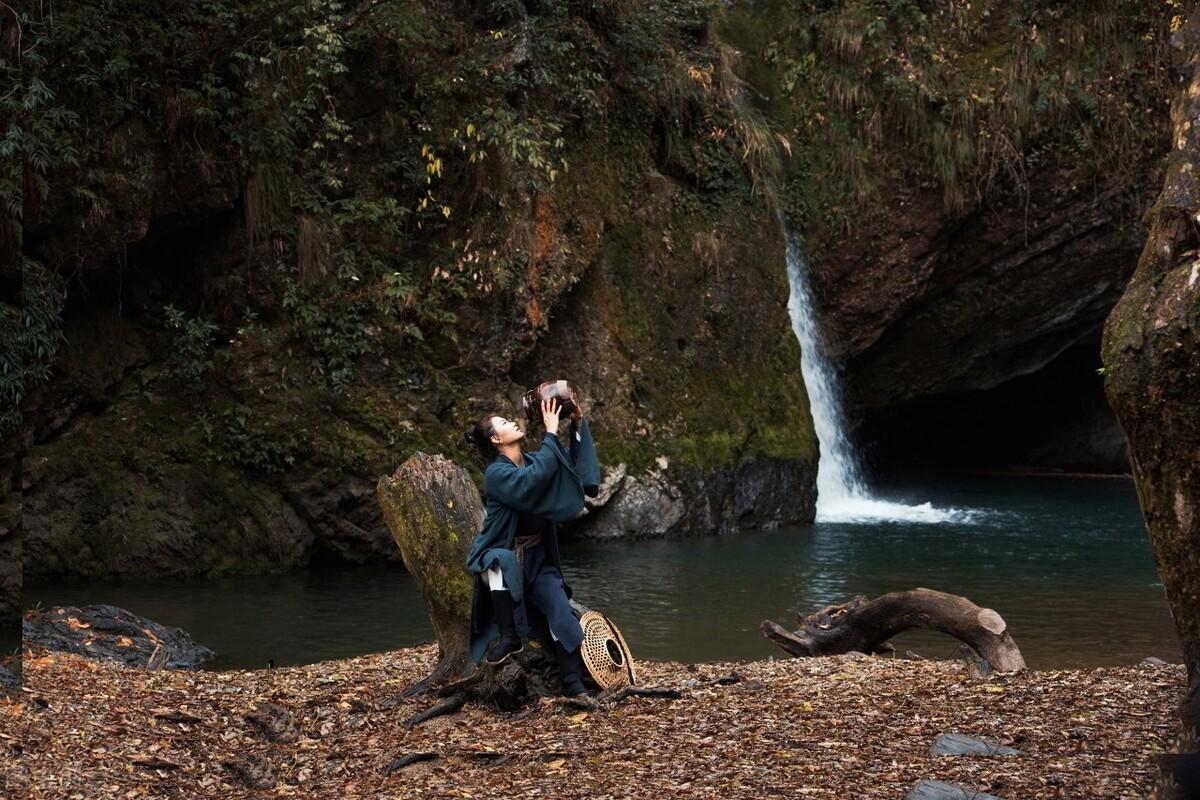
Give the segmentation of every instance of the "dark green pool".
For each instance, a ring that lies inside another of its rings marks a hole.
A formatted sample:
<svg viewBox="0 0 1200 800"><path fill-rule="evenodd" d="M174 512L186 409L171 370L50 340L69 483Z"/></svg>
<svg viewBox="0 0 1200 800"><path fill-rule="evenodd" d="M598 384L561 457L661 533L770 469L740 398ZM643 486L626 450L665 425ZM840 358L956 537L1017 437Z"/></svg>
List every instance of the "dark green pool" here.
<svg viewBox="0 0 1200 800"><path fill-rule="evenodd" d="M797 611L809 611L856 594L873 595L920 586L959 594L1001 613L1032 669L1131 664L1149 655L1179 662L1180 652L1130 481L1117 479L979 478L931 490L880 492L887 499L969 510L942 522L819 523L813 526L680 541L614 542L563 542L564 571L579 600L610 615L623 631L636 657L692 661L759 658L782 653L762 637L757 627L764 618L792 627ZM311 570L287 575L216 580L26 585L25 604L77 604L108 602L185 630L221 654L214 667L258 667L273 659L279 666L342 657L427 642L433 635L412 582L401 569L382 567ZM957 652L957 642L936 634L910 633L893 640L899 649L943 658Z"/></svg>

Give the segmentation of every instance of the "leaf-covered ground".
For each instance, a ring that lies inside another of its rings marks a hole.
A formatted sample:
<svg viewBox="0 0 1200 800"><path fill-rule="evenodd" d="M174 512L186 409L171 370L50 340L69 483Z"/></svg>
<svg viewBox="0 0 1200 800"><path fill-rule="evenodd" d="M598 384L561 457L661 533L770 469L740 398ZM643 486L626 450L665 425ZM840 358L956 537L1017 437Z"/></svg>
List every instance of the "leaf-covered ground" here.
<svg viewBox="0 0 1200 800"><path fill-rule="evenodd" d="M1185 675L1182 665L1146 665L1078 671L1048 671L970 680L962 662L912 661L854 655L741 663L640 663L639 683L683 690L679 700L630 697L605 710L581 711L550 700L513 716L473 706L408 729L404 722L431 702L397 697L403 688L428 673L436 657L431 646L274 671L146 672L59 653L26 653L24 690L16 700L0 701L0 739L5 767L0 773L0 796L58 800L103 798L370 797L730 797L899 798L921 778L934 778L1009 798L1139 798L1147 795L1155 773L1154 754L1169 749ZM982 737L1023 750L1019 757L931 756L930 745L944 731ZM424 758L399 767L409 753Z"/></svg>

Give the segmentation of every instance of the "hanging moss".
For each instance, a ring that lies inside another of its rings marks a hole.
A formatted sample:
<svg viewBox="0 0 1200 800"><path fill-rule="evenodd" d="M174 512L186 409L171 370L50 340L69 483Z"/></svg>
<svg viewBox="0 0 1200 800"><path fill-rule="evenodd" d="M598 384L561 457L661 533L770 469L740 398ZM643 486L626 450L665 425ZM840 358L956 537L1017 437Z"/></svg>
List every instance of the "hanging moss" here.
<svg viewBox="0 0 1200 800"><path fill-rule="evenodd" d="M778 2L736 4L719 19L719 34L745 52L740 67L766 114L791 133L792 151L782 203L817 246L888 209L888 189L902 183L940 190L948 214L964 214L991 200L1023 194L1038 174L1053 173L1064 190L1079 190L1097 181L1111 186L1141 181L1147 163L1160 153L1165 133L1158 111L1167 104L1166 43L1179 11L1178 5L1116 0L1071 5L1033 0L1016 4L996 1L936 5L892 0L848 0L844 3Z"/></svg>

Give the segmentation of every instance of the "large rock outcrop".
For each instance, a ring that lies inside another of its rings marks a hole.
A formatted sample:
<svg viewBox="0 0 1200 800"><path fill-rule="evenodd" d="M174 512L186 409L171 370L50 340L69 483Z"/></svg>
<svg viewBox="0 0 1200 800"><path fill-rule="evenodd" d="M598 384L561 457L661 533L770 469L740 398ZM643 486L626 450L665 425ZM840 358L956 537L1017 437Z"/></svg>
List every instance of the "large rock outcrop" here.
<svg viewBox="0 0 1200 800"><path fill-rule="evenodd" d="M1127 187L1116 187L1097 198L1090 189L1060 195L1049 179L1030 186L1028 204L1018 202L979 210L962 219L946 213L939 193L900 189L888 216L863 222L864 235L845 242L826 243L814 258L814 288L833 358L844 365L848 377L847 400L856 417L939 395L992 389L1015 378L1039 371L1070 347L1094 338L1126 284L1145 237L1138 221L1138 196L1120 195Z"/></svg>
<svg viewBox="0 0 1200 800"><path fill-rule="evenodd" d="M207 103L262 108L237 62L242 40L201 20L133 15L117 24L149 41L198 24L214 42L202 61L214 69L223 93L199 102L194 84L214 77L203 70L163 73L156 47L129 50L126 37L103 45L126 56L119 69L165 83L135 99L136 116L104 104L90 88L109 80L103 46L74 67L101 83L65 82L53 57L44 76L79 116L85 164L49 176L50 192L27 226L26 254L70 278L53 378L27 399L26 417L32 438L24 462L25 573L27 577L210 574L281 569L319 561L400 560L375 500L374 481L416 451L441 452L480 475L460 432L487 411L515 417L522 392L536 381L565 376L582 389L605 471L625 465L606 523L599 512L579 524L642 535L681 535L812 520L817 448L788 314L783 242L774 211L754 191L754 168L739 161L737 86L703 24L639 9L608 9L599 19L556 8L554 24L521 18L514 8L434 14L423 7L365 8L336 21L333 48L351 80L321 73L355 135L336 144L335 167L315 184L312 148L286 149L273 119L241 114L216 122ZM561 80L584 81L583 89L509 90L508 75L537 66L553 71L562 35L588 42ZM84 2L56 20L53 50L87 35L99 7ZM602 70L624 58L623 42L651 46L636 75L579 73L580 58ZM660 484L685 511L666 527L629 521L650 518ZM447 211L417 222L428 178ZM411 75L412 53L424 65L432 42L447 45L426 73ZM492 137L470 161L457 144L484 131ZM455 139L435 143L443 162L426 161L427 145L453 123ZM562 138L543 141L545 117L563 121ZM246 142L265 138L283 150L248 152ZM549 183L542 158L564 159ZM258 24L246 5L231 24Z"/></svg>
<svg viewBox="0 0 1200 800"><path fill-rule="evenodd" d="M955 4L900 4L885 15L872 0L807 5L764 0L732 4L722 30L747 53L747 74L765 111L791 132L795 155L783 193L788 212L807 237L813 299L830 359L841 369L846 416L862 444L873 446L874 458L908 469L916 457L946 464L970 447L977 463L1123 470L1121 453L1113 454L1116 425L1106 407L1097 373L1100 328L1127 281L1145 236L1137 220L1152 200L1163 152L1164 55L1172 15L1144 4L1102 0L1088 4L1015 8L1002 0ZM1045 372L1052 396L1021 392L1019 381ZM1061 415L1079 423L1069 435L1059 435ZM978 422L999 429L994 437L980 437ZM1060 370L1064 358L1081 369ZM1074 356L1090 348L1086 364Z"/></svg>
<svg viewBox="0 0 1200 800"><path fill-rule="evenodd" d="M1119 427L1103 398L1098 349L1101 325L1122 292L1145 238L1137 217L1146 197L1129 187L1110 189L1108 196L1097 199L1088 191L1062 195L1046 179L1031 186L1027 209L1015 201L960 217L946 213L934 192L914 195L902 190L890 217L863 222L864 235L844 242L828 242L812 257L814 293L830 351L843 372L846 413L862 441L874 443L881 469L906 469L916 460L935 465L970 468L995 464L1119 473L1129 470ZM1158 174L1147 165L1146 185Z"/></svg>
<svg viewBox="0 0 1200 800"><path fill-rule="evenodd" d="M1200 753L1200 236L1197 232L1200 203L1200 13L1193 13L1171 42L1179 88L1171 108L1172 149L1162 190L1145 220L1150 231L1132 280L1106 322L1103 346L1106 392L1127 436L1139 500L1188 669L1189 685L1182 712L1183 730L1179 743L1180 753Z"/></svg>
<svg viewBox="0 0 1200 800"><path fill-rule="evenodd" d="M669 459L662 457L663 468L656 467L636 476L627 475L625 465L620 463L612 474L612 494L589 502L586 513L568 528L573 534L596 539L680 538L700 532L734 533L746 529L768 529L807 521L809 510L815 506L816 496L810 473L787 458L754 457L738 465L708 470L669 471Z"/></svg>
<svg viewBox="0 0 1200 800"><path fill-rule="evenodd" d="M189 396L172 385L160 334L110 308L91 306L79 312L108 336L69 335L85 323L72 317L57 378L35 397L35 429L39 434L25 460L26 573L31 576L211 574L303 565L311 560L358 561L399 558L378 511L368 472L388 471L410 447L456 452L463 466L474 466L474 456L460 445L460 429L486 411L514 416L523 389L546 377L567 376L583 390L605 472L624 463L627 471L610 510L580 522L580 531L599 536L674 536L811 521L815 506L816 444L786 306L787 290L782 237L769 214L713 222L671 210L681 187L662 176L647 181L637 223L621 223L605 208L566 204L546 225L616 226L601 236L574 289L540 313L552 316L547 327L501 379L469 377L457 392L441 376L424 391L394 391L364 381L345 400L306 407L311 395L280 395L268 382L282 367L276 353L231 351L233 371L219 378L265 423L261 432L231 426L227 414L189 406ZM267 472L215 452L202 427L216 423L232 434L246 462L271 455L271 436L311 435L322 444ZM707 261L692 254L695 237L724 238L724 247ZM607 178L581 168L580 191ZM567 252L579 243L551 229L543 237L559 236ZM486 351L472 358L503 358L499 352Z"/></svg>

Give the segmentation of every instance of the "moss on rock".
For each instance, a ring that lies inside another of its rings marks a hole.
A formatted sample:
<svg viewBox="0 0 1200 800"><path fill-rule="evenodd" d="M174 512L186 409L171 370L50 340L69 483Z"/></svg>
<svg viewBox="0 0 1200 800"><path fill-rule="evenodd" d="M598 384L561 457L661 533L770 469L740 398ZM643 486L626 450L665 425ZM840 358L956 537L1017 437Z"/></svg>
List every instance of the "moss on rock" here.
<svg viewBox="0 0 1200 800"><path fill-rule="evenodd" d="M162 97L190 96L200 78L219 81L229 110L254 107L260 73L245 81L228 30L218 30L202 76L186 64L143 102L144 125L122 131L120 154L88 150L85 160L97 174L132 176L94 190L122 219L105 231L55 224L79 211L62 193L39 229L46 263L66 264L64 253L86 253L89 287L128 286L119 309L94 301L133 328L139 356L74 420L49 424L30 450L29 503L37 529L26 561L32 574L181 574L283 568L317 558L399 558L374 496L375 480L416 450L444 454L481 477L460 432L486 410L511 414L524 388L552 373L569 377L586 393L604 464L649 468L662 457L697 476L689 491L757 457L791 460L812 483L817 452L788 315L784 250L774 211L757 194L738 83L725 66L728 50L708 33L715 3L671 9L613 7L594 18L563 6L534 21L541 75L530 76L514 22L389 8L325 52L353 67L349 82L327 61L314 66L317 83L338 97L340 113L356 118L354 135L314 154L312 140L330 133L316 119L230 114L229 121L202 126L189 109L163 107ZM163 163L181 177L205 170L204 156L175 146L175 123L234 166L174 186ZM134 16L123 23L153 37L208 27L209 21ZM105 127L111 114L82 83L64 97L79 104L84 130ZM63 21L63 44L88 33L89 3ZM165 305L185 309L182 339L161 329ZM414 211L428 186L452 213ZM86 361L103 356L79 336L70 352ZM261 37L265 55L294 33L290 28ZM119 66L123 75L146 68L140 50ZM234 29L245 22L237 0L223 1ZM98 63L128 41L95 42ZM313 87L288 83L278 89L294 100ZM121 154L153 153L134 170ZM414 53L421 54L419 75L409 74ZM467 144L488 156L468 160ZM83 369L63 358L63 374Z"/></svg>

